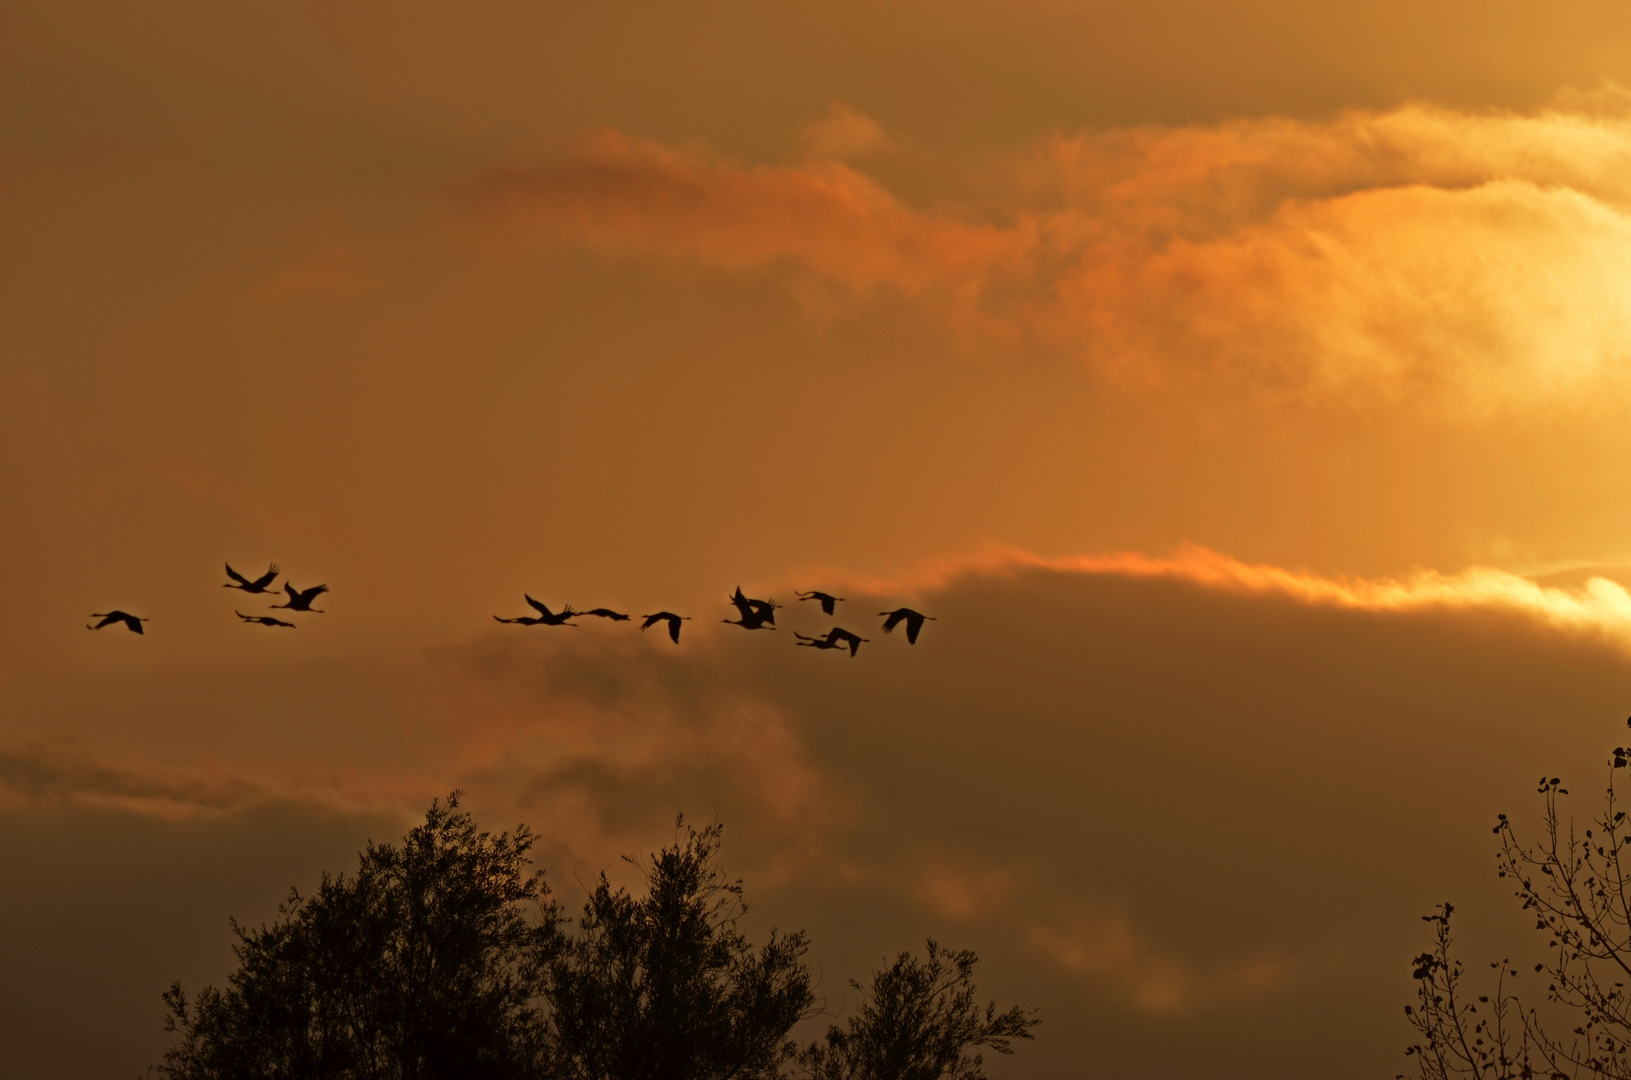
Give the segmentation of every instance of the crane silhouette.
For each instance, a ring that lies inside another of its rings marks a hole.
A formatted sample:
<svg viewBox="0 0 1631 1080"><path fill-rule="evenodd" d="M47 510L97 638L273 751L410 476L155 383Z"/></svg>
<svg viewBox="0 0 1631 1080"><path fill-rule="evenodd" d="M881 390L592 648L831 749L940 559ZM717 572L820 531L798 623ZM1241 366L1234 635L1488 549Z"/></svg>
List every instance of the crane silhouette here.
<svg viewBox="0 0 1631 1080"><path fill-rule="evenodd" d="M329 591L327 585L319 585L303 590L298 590L290 583L286 581L284 587L288 597L288 602L284 604L271 605L271 609L288 609L292 611L319 613L326 613L321 609L315 609L311 607L312 602L319 596Z"/></svg>
<svg viewBox="0 0 1631 1080"><path fill-rule="evenodd" d="M820 591L805 592L796 593L800 601L819 600L822 612L827 615L834 615L836 602L841 602L845 598L837 597Z"/></svg>
<svg viewBox="0 0 1631 1080"><path fill-rule="evenodd" d="M296 628L296 624L270 616L249 616L235 610L235 614L245 622L270 627L277 627Z"/></svg>
<svg viewBox="0 0 1631 1080"><path fill-rule="evenodd" d="M617 612L607 608L600 607L579 613L584 616L593 616L605 618L614 621L629 621L630 615Z"/></svg>
<svg viewBox="0 0 1631 1080"><path fill-rule="evenodd" d="M132 632L139 635L144 633L141 623L151 620L138 617L117 609L106 613L94 613L89 617L102 620L94 626L87 624L87 629L98 630L113 624L122 623Z"/></svg>
<svg viewBox="0 0 1631 1080"><path fill-rule="evenodd" d="M553 612L545 605L524 593L525 601L539 613L537 617L525 616L509 619L493 616L500 623L527 625L574 626L567 621L579 613L566 604L559 613Z"/></svg>
<svg viewBox="0 0 1631 1080"><path fill-rule="evenodd" d="M906 634L909 644L915 644L925 620L936 621L934 617L929 617L909 608L904 607L878 614L887 617L882 627L886 633L891 633L903 620L906 624Z"/></svg>
<svg viewBox="0 0 1631 1080"><path fill-rule="evenodd" d="M827 636L818 636L814 637L805 635L795 630L796 646L810 647L825 650L843 648L842 644Z"/></svg>
<svg viewBox="0 0 1631 1080"><path fill-rule="evenodd" d="M266 593L281 571L276 564L271 563L267 572L260 577L252 581L235 571L229 564L225 565L227 575L232 578L233 582L223 584L223 587L239 589L248 593L257 594Z"/></svg>
<svg viewBox="0 0 1631 1080"><path fill-rule="evenodd" d="M859 644L869 641L849 631L834 626L829 632L826 638L839 646L848 646L852 657L858 654Z"/></svg>
<svg viewBox="0 0 1631 1080"><path fill-rule="evenodd" d="M666 621L669 635L676 645L679 641L682 621L688 621L690 617L683 617L667 611L663 611L645 616L640 630L644 631L660 621Z"/></svg>
<svg viewBox="0 0 1631 1080"><path fill-rule="evenodd" d="M869 641L851 632L835 626L822 637L812 637L800 634L795 631L795 636L800 639L796 644L821 649L837 649L848 648L853 658L858 652L859 644Z"/></svg>
<svg viewBox="0 0 1631 1080"><path fill-rule="evenodd" d="M741 616L738 620L722 620L722 622L741 626L745 629L752 630L764 628L776 629L774 619L774 611L778 606L774 600L759 600L747 598L738 585L733 595L729 597Z"/></svg>

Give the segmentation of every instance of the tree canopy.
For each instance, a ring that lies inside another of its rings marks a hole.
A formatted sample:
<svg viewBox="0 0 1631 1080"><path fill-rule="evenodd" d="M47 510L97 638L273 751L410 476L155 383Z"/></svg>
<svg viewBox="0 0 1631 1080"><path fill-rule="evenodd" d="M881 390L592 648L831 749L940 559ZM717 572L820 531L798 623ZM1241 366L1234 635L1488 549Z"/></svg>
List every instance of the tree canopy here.
<svg viewBox="0 0 1631 1080"><path fill-rule="evenodd" d="M311 898L292 890L271 925L253 929L232 922L238 966L224 990L205 988L191 1006L179 982L166 993L168 1028L181 1036L165 1055L158 1073L175 1080L257 1077L280 1080L470 1077L522 1077L545 1074L539 991L541 975L564 946L560 915L540 872L527 873L527 853L535 840L525 827L497 836L479 831L453 795L432 804L424 823L410 831L400 846L368 844L354 877L325 875Z"/></svg>
<svg viewBox="0 0 1631 1080"><path fill-rule="evenodd" d="M645 872L648 888L643 898L610 887L603 873L584 908L574 936L549 967L548 986L560 1071L572 1080L594 1080L605 1077L648 1077L658 1080L704 1080L773 1077L796 1050L786 1035L809 1011L813 1001L804 935L771 933L769 941L756 951L736 925L746 910L741 881L727 880L716 861L722 830L717 823L702 830L688 829L681 841L651 857Z"/></svg>
<svg viewBox="0 0 1631 1080"><path fill-rule="evenodd" d="M851 980L852 987L865 993L864 1005L842 1026L832 1025L824 1039L807 1047L799 1056L799 1062L817 1080L984 1080L983 1059L974 1049L986 1046L1002 1054L1012 1054L1012 1040L1033 1038L1031 1030L1040 1020L1017 1006L999 1014L992 1002L982 1011L977 1005L972 972L978 960L973 951L946 951L930 938L924 962L903 951L890 967L875 973L869 988Z"/></svg>
<svg viewBox="0 0 1631 1080"><path fill-rule="evenodd" d="M1543 798L1543 821L1539 840L1526 843L1506 814L1499 814L1493 830L1499 841L1497 868L1548 943L1544 959L1530 967L1503 959L1490 964L1493 977L1488 986L1467 992L1465 965L1453 954L1450 927L1454 907L1448 903L1423 918L1434 927L1434 945L1411 962L1418 1000L1404 1010L1419 1039L1406 1049L1423 1080L1448 1080L1460 1076L1505 1080L1547 1077L1557 1080L1631 1080L1631 881L1631 817L1619 807L1614 783L1617 771L1631 765L1631 749L1613 750L1605 799L1595 817L1581 826L1563 816L1559 801L1569 794L1558 777L1540 777L1537 792ZM1514 986L1532 975L1545 987L1522 997Z"/></svg>
<svg viewBox="0 0 1631 1080"><path fill-rule="evenodd" d="M165 1080L760 1080L802 1073L816 1080L983 1080L979 1047L1010 1054L1012 1039L1030 1039L1034 1015L974 1003L974 953L947 951L931 940L925 962L906 952L874 976L858 1012L817 1042L800 1047L790 1033L816 1011L804 933L774 930L756 947L738 925L748 909L741 883L720 868L721 825L697 829L678 822L675 842L639 863L646 885L637 896L600 875L576 920L569 919L528 857L536 838L524 826L496 836L479 830L455 793L437 802L400 844L368 844L353 877L324 875L313 896L291 891L271 924L252 929L232 921L237 962L224 989L206 988L191 1002L178 982L164 994L173 1042L154 1071Z"/></svg>

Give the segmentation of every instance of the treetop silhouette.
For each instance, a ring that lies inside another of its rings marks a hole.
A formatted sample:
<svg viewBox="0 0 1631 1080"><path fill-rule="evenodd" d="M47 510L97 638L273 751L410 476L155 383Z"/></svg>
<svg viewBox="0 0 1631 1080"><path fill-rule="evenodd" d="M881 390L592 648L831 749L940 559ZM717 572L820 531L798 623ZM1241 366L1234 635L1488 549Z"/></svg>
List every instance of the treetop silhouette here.
<svg viewBox="0 0 1631 1080"><path fill-rule="evenodd" d="M983 1080L979 1046L1009 1054L1013 1039L1028 1039L1036 1019L1019 1009L975 1008L972 954L943 950L931 940L923 963L906 952L873 978L861 1009L819 1042L801 1047L789 1036L796 1023L815 1014L805 934L774 930L756 947L738 926L747 909L742 882L720 868L721 824L696 829L677 819L675 842L639 863L645 887L637 896L598 877L574 926L528 859L535 837L525 826L496 836L479 830L454 793L436 802L399 845L369 843L353 877L324 875L312 897L292 890L270 925L254 929L232 922L237 962L224 990L207 986L192 1002L177 982L164 995L173 1042L153 1071L166 1080L765 1080L800 1073L819 1080Z"/></svg>

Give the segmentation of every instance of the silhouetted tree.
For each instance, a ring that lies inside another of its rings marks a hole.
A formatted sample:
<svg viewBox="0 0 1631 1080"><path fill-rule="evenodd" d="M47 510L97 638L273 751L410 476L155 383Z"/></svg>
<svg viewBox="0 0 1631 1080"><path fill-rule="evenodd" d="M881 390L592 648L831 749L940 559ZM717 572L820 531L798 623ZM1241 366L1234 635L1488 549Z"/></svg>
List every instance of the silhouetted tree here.
<svg viewBox="0 0 1631 1080"><path fill-rule="evenodd" d="M526 871L533 837L523 825L513 835L480 833L454 794L432 805L423 824L410 831L400 847L370 844L360 856L356 877L324 878L311 898L292 891L273 924L253 930L233 922L238 966L224 991L206 987L191 1006L178 982L166 993L167 1029L180 1034L156 1071L170 1080L385 1080L543 1076L548 1058L539 996L545 970L563 946L559 914L540 873Z"/></svg>
<svg viewBox="0 0 1631 1080"><path fill-rule="evenodd" d="M1424 1041L1408 1046L1406 1056L1415 1056L1422 1080L1447 1080L1458 1076L1489 1077L1503 1080L1534 1075L1523 1028L1522 1006L1505 991L1506 980L1518 974L1505 960L1492 965L1497 972L1493 995L1480 995L1474 1004L1460 991L1465 967L1451 956L1450 918L1454 907L1446 902L1436 913L1422 918L1436 927L1434 948L1415 957L1413 975L1418 982L1418 1005L1405 1007L1405 1014Z"/></svg>
<svg viewBox="0 0 1631 1080"><path fill-rule="evenodd" d="M233 922L238 963L224 990L205 988L191 1004L178 982L164 995L175 1040L156 1072L170 1080L773 1080L795 1063L821 1080L982 1080L979 1046L1010 1053L1010 1039L1029 1037L1036 1020L1016 1008L1000 1015L974 1005L973 953L943 951L931 940L926 963L904 952L891 968L875 974L861 1013L800 1053L789 1032L811 1012L813 998L803 933L772 933L758 948L737 928L746 909L741 881L726 877L718 861L723 826L682 829L675 842L639 864L647 888L637 897L600 876L574 929L527 860L534 838L525 827L497 836L479 831L452 794L397 846L368 844L354 878L325 876L311 898L292 892L271 925L252 930Z"/></svg>
<svg viewBox="0 0 1631 1080"><path fill-rule="evenodd" d="M808 1012L813 1001L803 933L771 934L768 942L756 951L736 925L746 911L741 881L727 878L717 863L722 827L716 823L701 830L686 827L683 836L642 866L648 885L644 898L612 889L603 873L587 902L572 942L550 963L548 983L559 1069L572 1080L718 1080L774 1077L796 1051L788 1033Z"/></svg>
<svg viewBox="0 0 1631 1080"><path fill-rule="evenodd" d="M1540 778L1538 790L1545 802L1542 839L1532 845L1523 843L1504 813L1493 830L1502 842L1497 862L1500 876L1512 882L1523 909L1536 915L1535 928L1548 937L1548 959L1533 967L1546 981L1544 1008L1524 1002L1506 988L1519 969L1505 961L1491 965L1498 974L1492 990L1471 1002L1461 990L1462 964L1451 955L1450 904L1424 918L1436 927L1435 948L1416 957L1413 974L1418 982L1418 1003L1405 1010L1423 1040L1407 1049L1425 1080L1470 1076L1507 1080L1527 1077L1631 1079L1631 1005L1626 997L1631 978L1631 837L1631 818L1618 809L1613 777L1631 761L1631 750L1614 749L1604 808L1583 833L1560 817L1558 799L1568 794L1557 778Z"/></svg>
<svg viewBox="0 0 1631 1080"><path fill-rule="evenodd" d="M984 1080L983 1058L973 1051L984 1046L1003 1054L1012 1054L1012 1039L1033 1039L1031 1031L1039 1022L1034 1014L1016 1007L997 1014L995 1002L979 1008L972 974L978 958L972 951L945 951L930 938L925 962L903 951L889 968L874 973L870 988L852 980L850 985L866 994L861 1009L842 1027L832 1026L822 1040L807 1047L798 1056L799 1064L816 1080Z"/></svg>

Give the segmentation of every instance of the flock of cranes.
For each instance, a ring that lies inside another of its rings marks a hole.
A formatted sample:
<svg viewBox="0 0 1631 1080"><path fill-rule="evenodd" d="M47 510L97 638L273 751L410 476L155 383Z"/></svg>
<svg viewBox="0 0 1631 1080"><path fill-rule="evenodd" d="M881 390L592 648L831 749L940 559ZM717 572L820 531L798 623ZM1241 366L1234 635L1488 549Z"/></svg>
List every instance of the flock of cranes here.
<svg viewBox="0 0 1631 1080"><path fill-rule="evenodd" d="M578 617L597 617L615 621L629 621L633 616L602 607L579 612L566 604L557 612L527 594L523 594L526 602L537 614L510 618L494 615L496 621L503 624L562 626L577 626L571 620ZM738 618L720 620L747 630L776 629L775 612L781 605L772 599L747 598L739 585L728 599L738 612ZM795 645L825 650L848 648L851 658L858 654L859 646L869 640L835 625L823 635L811 636L794 631ZM908 607L878 613L885 618L882 629L888 634L904 621L908 643L915 644L924 623L934 619ZM667 611L642 616L641 631L665 622L669 636L675 644L679 643L682 622L691 618ZM818 591L796 593L800 601L817 601L823 613L832 616L844 598Z"/></svg>
<svg viewBox="0 0 1631 1080"><path fill-rule="evenodd" d="M222 585L253 595L277 595L272 587L281 572L277 564L271 563L267 572L252 580L234 570L229 563L225 565L226 574L233 580ZM294 612L324 613L323 609L312 608L312 603L320 596L329 591L326 584L313 586L303 590L295 588L292 583L285 581L283 588L287 598L286 603L269 605L271 610L284 609ZM102 620L94 625L87 624L87 629L99 630L107 626L121 623L129 630L137 634L144 634L142 624L150 620L119 610L114 610L107 613L93 613L90 618ZM234 609L234 614L245 623L270 627L295 628L297 624L269 615L248 615Z"/></svg>
<svg viewBox="0 0 1631 1080"><path fill-rule="evenodd" d="M557 612L525 593L523 597L536 614L508 618L493 616L498 623L531 626L578 626L570 620L580 617L598 617L614 622L629 622L633 616L603 607L578 612L566 604ZM776 629L775 612L781 606L773 599L748 598L739 586L728 598L739 618L720 620L747 630ZM822 635L812 636L794 631L794 645L822 650L848 649L850 657L857 656L860 645L870 640L836 625ZM323 584L301 590L285 579L283 587L286 603L270 605L270 610L323 614L311 604L329 589ZM273 587L282 570L273 562L266 573L252 580L225 565L226 574L233 580L222 585L252 595L277 595ZM877 613L885 618L881 628L888 634L904 622L908 644L915 644L925 621L934 619L907 607ZM117 609L104 613L92 613L91 618L101 620L86 629L97 630L120 623L139 636L147 619ZM665 610L642 616L641 631L663 622L672 642L679 644L682 623L691 619ZM797 592L798 601L816 601L824 615L833 616L842 598L821 591ZM266 614L250 615L233 609L243 623L273 628L296 628L296 623Z"/></svg>

